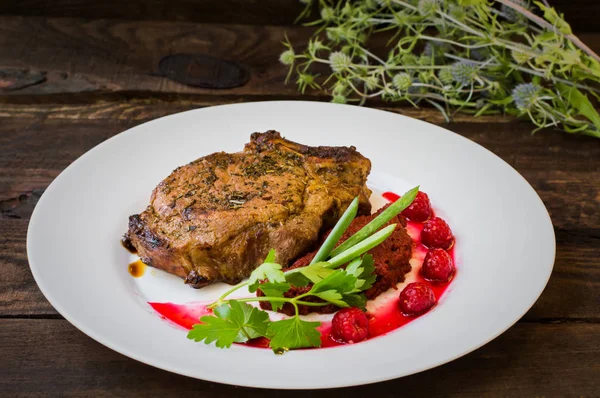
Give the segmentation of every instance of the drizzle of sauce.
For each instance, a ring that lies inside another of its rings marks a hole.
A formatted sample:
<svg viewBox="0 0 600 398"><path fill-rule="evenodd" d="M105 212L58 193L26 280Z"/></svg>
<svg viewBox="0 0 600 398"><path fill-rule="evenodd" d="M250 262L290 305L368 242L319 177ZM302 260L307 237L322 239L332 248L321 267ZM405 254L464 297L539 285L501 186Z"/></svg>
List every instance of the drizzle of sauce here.
<svg viewBox="0 0 600 398"><path fill-rule="evenodd" d="M137 261L130 263L128 267L128 271L130 275L137 278L143 276L145 272L147 265L140 260L137 260Z"/></svg>
<svg viewBox="0 0 600 398"><path fill-rule="evenodd" d="M137 249L132 245L131 240L127 237L124 236L120 241L122 246L128 251L132 254L137 254Z"/></svg>
<svg viewBox="0 0 600 398"><path fill-rule="evenodd" d="M212 314L212 311L202 304L195 304L193 303L187 304L163 303L151 302L148 304L164 319L171 321L171 322L188 330L192 329L193 325L199 323L199 319L203 316Z"/></svg>
<svg viewBox="0 0 600 398"><path fill-rule="evenodd" d="M382 195L382 197L391 202L394 202L400 198L401 196L396 194L392 192L384 192Z"/></svg>
<svg viewBox="0 0 600 398"><path fill-rule="evenodd" d="M424 315L408 316L402 314L398 306L399 300L399 291L396 298L388 301L366 315L369 317L369 339L384 335L401 327ZM202 316L212 314L211 310L206 308L206 305L197 303L183 304L149 302L150 306L163 318L187 330L192 329L193 325L197 323ZM421 264L427 252L427 248L420 243L420 234L424 223L407 221L407 230L414 243L413 258ZM321 333L321 348L336 347L344 344L334 340L331 334L332 324L324 321L318 329ZM438 303L451 283L452 279L447 283L437 284L427 281L417 273L414 277L415 281L429 285L433 291ZM269 349L269 339L261 337L241 344L249 347ZM382 196L390 202L397 200L400 196L391 192L385 192ZM455 264L454 245L448 252Z"/></svg>

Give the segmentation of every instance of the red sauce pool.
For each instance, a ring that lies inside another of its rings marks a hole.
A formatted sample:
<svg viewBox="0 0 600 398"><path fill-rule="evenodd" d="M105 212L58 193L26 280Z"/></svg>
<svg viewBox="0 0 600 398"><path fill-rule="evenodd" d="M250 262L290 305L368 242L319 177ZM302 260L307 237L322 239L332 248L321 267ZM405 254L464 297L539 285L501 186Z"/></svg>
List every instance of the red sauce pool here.
<svg viewBox="0 0 600 398"><path fill-rule="evenodd" d="M409 317L402 314L398 307L399 291L396 298L387 302L373 312L368 314L370 320L369 331L369 339L386 334L407 324L423 315ZM188 330L203 316L212 314L211 310L207 309L204 304L179 304L150 302L151 307L165 319ZM420 242L420 234L423 223L408 221L407 229L415 244L413 257L422 262L427 250ZM331 336L331 322L323 322L319 328L323 348L344 345L336 341ZM438 303L452 281L444 284L434 284L425 280L418 273L415 281L430 285ZM258 338L243 344L245 345L258 348L269 348L269 340L265 338ZM390 202L397 200L400 196L391 192L385 192L382 196ZM454 262L454 246L448 251Z"/></svg>
<svg viewBox="0 0 600 398"><path fill-rule="evenodd" d="M199 319L203 316L212 314L212 311L202 304L183 304L165 303L149 302L150 306L158 313L160 314L162 318L170 321L188 330L192 329L193 325L199 323Z"/></svg>

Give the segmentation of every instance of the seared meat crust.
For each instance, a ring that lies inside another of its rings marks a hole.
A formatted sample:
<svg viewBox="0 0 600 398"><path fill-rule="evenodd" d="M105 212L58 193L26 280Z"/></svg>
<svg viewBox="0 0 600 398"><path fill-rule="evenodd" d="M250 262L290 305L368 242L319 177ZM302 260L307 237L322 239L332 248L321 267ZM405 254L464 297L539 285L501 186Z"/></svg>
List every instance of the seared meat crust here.
<svg viewBox="0 0 600 398"><path fill-rule="evenodd" d="M264 133L254 133L242 152L234 153L216 153L203 157L176 169L153 190L149 206L142 213L131 216L125 237L137 250L143 262L184 278L189 285L198 288L220 280L234 285L250 274L264 259L271 248L276 249L278 262L285 266L314 246L320 233L332 227L355 196L360 198L360 214L368 214L370 210L369 197L371 192L365 185L372 164L352 147L310 147L283 139L278 132L269 131Z"/></svg>

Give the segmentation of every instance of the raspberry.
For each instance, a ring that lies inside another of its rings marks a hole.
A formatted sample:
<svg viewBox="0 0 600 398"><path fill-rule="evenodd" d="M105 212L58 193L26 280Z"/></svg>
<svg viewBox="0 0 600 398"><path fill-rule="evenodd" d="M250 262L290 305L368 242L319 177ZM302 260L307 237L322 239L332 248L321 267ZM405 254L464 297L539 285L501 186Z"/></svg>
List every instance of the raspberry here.
<svg viewBox="0 0 600 398"><path fill-rule="evenodd" d="M422 283L414 282L416 283L411 283L404 288L400 295L399 307L403 314L410 316L418 315L426 312L435 305L436 301L433 291L429 286Z"/></svg>
<svg viewBox="0 0 600 398"><path fill-rule="evenodd" d="M454 272L454 267L451 256L444 250L439 248L433 248L428 251L425 257L421 270L421 274L427 279L436 282L446 282L450 279Z"/></svg>
<svg viewBox="0 0 600 398"><path fill-rule="evenodd" d="M403 210L401 214L410 220L413 221L423 222L430 218L432 213L431 204L427 194L423 192L418 192L416 197L409 207Z"/></svg>
<svg viewBox="0 0 600 398"><path fill-rule="evenodd" d="M449 249L454 244L454 237L448 224L442 219L438 217L435 217L425 222L421 234L421 240L424 245L430 248L436 248Z"/></svg>
<svg viewBox="0 0 600 398"><path fill-rule="evenodd" d="M332 336L336 341L350 344L360 342L368 337L369 329L369 322L365 313L360 309L356 307L342 309L335 314L332 321Z"/></svg>

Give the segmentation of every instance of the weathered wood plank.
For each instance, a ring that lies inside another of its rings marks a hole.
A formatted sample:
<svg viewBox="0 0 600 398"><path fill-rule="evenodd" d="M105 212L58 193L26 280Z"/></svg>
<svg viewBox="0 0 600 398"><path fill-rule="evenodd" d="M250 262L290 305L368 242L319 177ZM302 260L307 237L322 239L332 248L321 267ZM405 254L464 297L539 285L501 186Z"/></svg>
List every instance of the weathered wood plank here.
<svg viewBox="0 0 600 398"><path fill-rule="evenodd" d="M8 76L0 84L0 95L5 96L29 96L41 94L79 94L79 99L94 93L135 96L161 95L168 96L188 94L223 97L231 101L240 96L268 99L276 97L295 98L301 97L294 84L284 85L287 69L277 60L284 47L280 44L286 33L293 44L302 49L314 29L296 26L292 27L233 25L218 25L160 21L91 20L67 18L45 18L0 16L0 71ZM207 54L214 57L235 61L247 67L251 76L248 83L240 87L224 90L197 88L181 84L158 75L158 65L162 57L177 53ZM581 37L594 49L600 48L600 34L589 34ZM303 98L327 98L317 92L309 91ZM22 82L13 80L19 73L24 76Z"/></svg>
<svg viewBox="0 0 600 398"><path fill-rule="evenodd" d="M536 305L525 317L525 321L580 320L598 320L600 316L598 304L600 295L600 215L597 211L600 194L600 146L596 140L585 137L575 137L552 131L545 131L532 136L527 123L510 122L502 123L470 123L463 121L448 126L454 131L477 142L496 153L523 174L539 193L551 214L557 233L557 259L554 273L546 290ZM25 248L27 223L37 199L54 177L80 155L92 147L117 133L163 112L181 109L191 104L168 105L162 102L148 103L135 101L129 105L93 104L82 106L41 105L5 108L0 112L0 208L0 316L36 316L56 314L37 289L28 269Z"/></svg>
<svg viewBox="0 0 600 398"><path fill-rule="evenodd" d="M163 20L214 23L228 23L266 25L292 25L305 6L298 0L179 0L166 2L158 0L139 0L123 2L116 0L109 0L100 2L75 0L61 0L50 2L42 0L23 0L3 7L2 14L8 14L30 16L76 17L87 18L106 18L140 20Z"/></svg>
<svg viewBox="0 0 600 398"><path fill-rule="evenodd" d="M124 101L113 101L102 99L95 100L93 96L81 101L76 99L70 104L56 103L55 97L40 97L0 98L0 118L17 118L55 120L79 120L132 121L143 122L179 112L211 106L248 102L243 96L232 98L224 98L216 96L209 97L197 95L180 98L175 101L167 101L154 98L143 99L135 98ZM430 107L416 108L409 106L400 106L392 104L385 104L376 108L439 124L445 124L445 120L442 114L436 109ZM485 115L475 118L470 114L458 113L452 118L452 122L477 123L507 123L514 122L515 118L509 116Z"/></svg>
<svg viewBox="0 0 600 398"><path fill-rule="evenodd" d="M313 29L298 27L289 28L268 26L216 25L154 21L140 22L105 20L57 19L10 17L0 17L0 70L26 69L35 72L43 71L46 77L44 81L17 89L4 90L3 95L19 95L91 92L166 93L174 94L191 93L210 95L285 95L300 96L293 85L284 86L286 68L277 60L283 49L282 42L286 30L290 39L296 43L305 43ZM250 80L242 87L225 90L195 88L178 83L158 75L158 62L165 56L178 53L207 54L217 58L236 61L246 66L250 72Z"/></svg>
<svg viewBox="0 0 600 398"><path fill-rule="evenodd" d="M101 2L74 0L56 0L51 2L42 0L20 0L3 6L2 13L16 15L93 18L108 18L142 20L164 20L217 23L292 25L304 7L300 0L204 0L200 2L195 0L176 0L165 3L159 0L140 0L125 2L114 0L106 0ZM595 15L600 14L600 4L594 0L555 0L550 3L559 11L563 13L575 31L598 31Z"/></svg>
<svg viewBox="0 0 600 398"><path fill-rule="evenodd" d="M322 390L310 392L313 397L328 397L340 395L389 397L406 396L445 396L449 397L500 396L596 396L600 388L600 380L597 376L600 372L600 324L566 324L558 325L518 324L490 343L471 354L445 365L416 375L381 383L341 390ZM3 394L25 396L67 395L72 396L96 396L110 394L114 396L180 396L187 393L200 397L229 396L262 397L280 397L281 391L255 389L228 386L194 379L169 373L132 360L100 345L63 320L6 320L0 320L0 338L3 342L4 355L13 360L0 362L1 386ZM305 397L307 392L289 391L284 394L289 397Z"/></svg>

